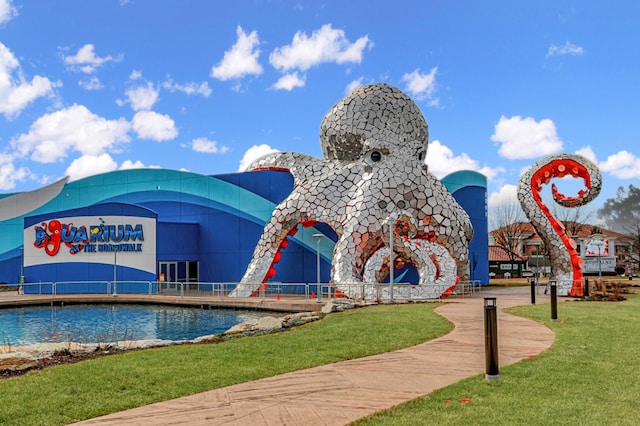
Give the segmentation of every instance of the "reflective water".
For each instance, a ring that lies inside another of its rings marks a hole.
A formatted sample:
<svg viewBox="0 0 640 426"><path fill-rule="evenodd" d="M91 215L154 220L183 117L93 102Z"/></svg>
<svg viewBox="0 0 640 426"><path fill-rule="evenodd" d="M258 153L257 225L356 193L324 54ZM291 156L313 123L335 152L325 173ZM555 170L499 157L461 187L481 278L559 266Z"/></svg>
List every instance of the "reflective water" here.
<svg viewBox="0 0 640 426"><path fill-rule="evenodd" d="M263 312L230 310L224 309L204 309L180 306L133 304L85 304L79 305L22 307L18 308L0 309L0 345L11 346L22 346L51 342L108 343L125 340L139 340L156 339L180 341L193 339L200 336L222 333L236 324L254 322L260 317L270 315Z"/></svg>

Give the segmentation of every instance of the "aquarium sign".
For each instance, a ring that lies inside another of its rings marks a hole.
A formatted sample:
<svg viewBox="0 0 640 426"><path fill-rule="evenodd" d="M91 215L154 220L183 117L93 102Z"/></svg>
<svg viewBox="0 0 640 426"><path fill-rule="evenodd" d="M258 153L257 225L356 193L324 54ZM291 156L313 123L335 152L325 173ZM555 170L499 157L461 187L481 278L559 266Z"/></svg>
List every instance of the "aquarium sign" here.
<svg viewBox="0 0 640 426"><path fill-rule="evenodd" d="M55 219L46 222L42 222L34 227L34 246L44 250L48 256L56 256L63 245L72 255L83 253L128 252L142 252L144 239L143 224L113 224L101 223L97 225L82 225L77 226L72 223L65 223Z"/></svg>

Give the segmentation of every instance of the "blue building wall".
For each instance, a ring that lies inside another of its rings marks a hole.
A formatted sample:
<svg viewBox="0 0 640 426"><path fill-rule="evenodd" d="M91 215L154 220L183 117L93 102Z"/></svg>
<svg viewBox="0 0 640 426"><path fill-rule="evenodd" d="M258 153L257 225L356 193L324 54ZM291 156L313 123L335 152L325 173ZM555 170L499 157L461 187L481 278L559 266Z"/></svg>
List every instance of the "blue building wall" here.
<svg viewBox="0 0 640 426"><path fill-rule="evenodd" d="M29 193L13 194L0 197L0 274L0 282L16 283L21 271L24 221L25 217L52 217L62 211L115 204L136 205L157 215L157 261L189 260L199 262L199 279L203 282L237 282L243 275L266 222L270 219L273 208L290 193L293 187L293 178L287 171L261 171L211 176L179 171L158 169L135 169L106 173L71 182L63 181ZM320 240L321 282L329 282L333 247L336 239L335 233L323 223L314 227L301 229L295 236L289 238L289 243L276 267L277 272L272 281L289 282L316 282L316 239L311 235L321 233L327 237ZM475 279L484 276L483 263L488 282L488 249L486 243L482 248L482 236L487 239L486 207L481 207L480 198L486 203L486 186L470 185L464 180L452 193L470 215L476 232L472 245L473 259L477 259ZM50 266L48 270L32 270L39 280L46 275L50 282L69 277L63 265ZM95 268L99 273L88 275L94 278L104 275L104 281L113 278L113 264ZM26 282L33 281L27 273ZM484 214L475 214L481 208Z"/></svg>
<svg viewBox="0 0 640 426"><path fill-rule="evenodd" d="M485 175L472 171L459 171L446 176L441 181L470 217L474 230L474 236L469 245L470 265L470 280L480 280L482 285L489 285L488 246L487 188L487 181Z"/></svg>

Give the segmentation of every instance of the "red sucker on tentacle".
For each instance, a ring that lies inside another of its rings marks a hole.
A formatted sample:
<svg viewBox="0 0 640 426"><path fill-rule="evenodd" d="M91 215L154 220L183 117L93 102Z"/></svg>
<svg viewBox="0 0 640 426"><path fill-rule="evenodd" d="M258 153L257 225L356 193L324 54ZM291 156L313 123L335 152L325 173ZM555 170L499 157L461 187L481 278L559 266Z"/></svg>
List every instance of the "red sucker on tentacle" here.
<svg viewBox="0 0 640 426"><path fill-rule="evenodd" d="M349 298L349 296L345 293L339 289L335 287L331 282L329 292L333 291L333 297L336 298Z"/></svg>
<svg viewBox="0 0 640 426"><path fill-rule="evenodd" d="M444 298L445 298L451 295L453 292L456 286L459 282L460 278L459 276L456 276L456 280L454 285L450 287L439 297Z"/></svg>
<svg viewBox="0 0 640 426"><path fill-rule="evenodd" d="M435 267L435 280L438 280L440 276L440 263L438 257L434 254L430 254L429 256L431 259Z"/></svg>
<svg viewBox="0 0 640 426"><path fill-rule="evenodd" d="M272 171L284 171L289 172L290 170L291 169L280 167L256 167L258 168L254 168L250 171L263 171L267 170Z"/></svg>
<svg viewBox="0 0 640 426"><path fill-rule="evenodd" d="M259 288L251 293L250 297L254 297L258 295L262 291L268 289L267 281L275 276L276 272L275 266L281 259L282 255L281 251L288 246L288 241L286 237L285 237L278 248L275 254L272 262L268 270L263 279L262 283ZM289 231L288 235L292 235L296 233L297 229L296 226Z"/></svg>
<svg viewBox="0 0 640 426"><path fill-rule="evenodd" d="M416 235L417 236L413 239L416 240L425 240L431 242L436 242L437 238L437 234L433 231L429 231L427 232L422 232Z"/></svg>

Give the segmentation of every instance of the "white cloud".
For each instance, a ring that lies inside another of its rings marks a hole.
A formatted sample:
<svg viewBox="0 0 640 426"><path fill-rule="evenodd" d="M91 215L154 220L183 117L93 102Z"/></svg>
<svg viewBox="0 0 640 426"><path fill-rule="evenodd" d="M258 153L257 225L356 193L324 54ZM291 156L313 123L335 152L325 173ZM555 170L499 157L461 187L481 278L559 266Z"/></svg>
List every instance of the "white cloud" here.
<svg viewBox="0 0 640 426"><path fill-rule="evenodd" d="M278 149L272 148L266 144L259 145L255 145L248 149L240 161L238 171L246 171L250 164L254 161L263 156L271 153L280 152Z"/></svg>
<svg viewBox="0 0 640 426"><path fill-rule="evenodd" d="M38 98L44 96L49 96L53 94L53 89L62 85L60 82L51 82L48 78L36 75L29 83L23 76L19 63L13 54L5 45L0 42L0 113L4 114L7 119L11 119L15 117L32 102Z"/></svg>
<svg viewBox="0 0 640 426"><path fill-rule="evenodd" d="M602 172L605 172L619 179L635 179L640 178L640 157L628 151L624 150L618 152L612 155L608 156L606 161L602 162L598 162L597 157L590 145L576 151L576 154L581 155L596 164Z"/></svg>
<svg viewBox="0 0 640 426"><path fill-rule="evenodd" d="M79 81L78 83L79 85L80 86L86 90L99 90L103 88L103 86L101 82L98 77L94 76L91 77L91 78Z"/></svg>
<svg viewBox="0 0 640 426"><path fill-rule="evenodd" d="M165 115L151 111L138 111L135 115L132 121L132 125L133 129L141 139L148 139L156 141L164 141L174 139L178 134L174 121L167 115Z"/></svg>
<svg viewBox="0 0 640 426"><path fill-rule="evenodd" d="M361 63L363 56L363 51L374 44L369 41L368 36L361 37L352 44L348 41L343 30L333 29L329 23L312 33L310 37L304 32L297 32L294 36L291 44L277 48L270 54L269 60L273 67L284 73L296 68L302 71L306 71L312 67L324 63Z"/></svg>
<svg viewBox="0 0 640 426"><path fill-rule="evenodd" d="M559 46L552 44L549 48L546 57L557 56L564 56L568 55L573 56L579 56L584 54L584 50L583 47L577 46L567 40L564 45Z"/></svg>
<svg viewBox="0 0 640 426"><path fill-rule="evenodd" d="M42 163L53 163L66 157L68 151L75 151L85 155L97 156L108 150L114 149L118 144L128 142L130 126L126 119L109 120L94 114L84 106L75 104L73 106L48 114L43 115L32 124L28 133L20 135L11 141L12 148L22 156L30 155L32 160Z"/></svg>
<svg viewBox="0 0 640 426"><path fill-rule="evenodd" d="M546 118L537 123L532 117L523 118L519 116L508 118L501 116L500 121L496 124L494 133L491 137L491 140L502 144L499 149L499 155L505 158L512 159L530 159L558 152L562 150L563 144L556 133L555 125L552 120Z"/></svg>
<svg viewBox="0 0 640 426"><path fill-rule="evenodd" d="M502 205L508 205L519 204L517 196L517 185L507 184L503 186L496 192L491 193L488 199L488 205L490 208Z"/></svg>
<svg viewBox="0 0 640 426"><path fill-rule="evenodd" d="M594 152L590 146L587 146L576 151L575 154L580 155L586 158L591 161L595 164L597 164L597 158Z"/></svg>
<svg viewBox="0 0 640 426"><path fill-rule="evenodd" d="M262 67L257 60L261 51L257 48L260 42L256 30L247 35L239 25L236 30L238 38L236 42L230 50L226 51L222 59L217 65L212 67L210 76L219 80L226 81L232 79L239 79L249 75L260 75L263 71Z"/></svg>
<svg viewBox="0 0 640 426"><path fill-rule="evenodd" d="M108 153L104 153L99 155L84 155L72 161L65 173L73 181L89 176L112 171L117 169L117 164Z"/></svg>
<svg viewBox="0 0 640 426"><path fill-rule="evenodd" d="M183 84L174 83L172 79L170 78L162 83L162 87L170 92L174 92L178 91L190 95L198 94L203 96L206 98L210 96L212 91L209 87L207 82L199 83L191 82Z"/></svg>
<svg viewBox="0 0 640 426"><path fill-rule="evenodd" d="M146 166L139 160L138 160L134 162L130 160L125 160L118 169L122 170L135 169L145 168Z"/></svg>
<svg viewBox="0 0 640 426"><path fill-rule="evenodd" d="M301 78L296 71L295 73L291 73L283 75L272 87L277 90L285 90L290 91L296 87L304 87L306 80L306 76L303 74Z"/></svg>
<svg viewBox="0 0 640 426"><path fill-rule="evenodd" d="M74 160L67 169L65 174L70 177L70 180L77 180L89 176L109 172L116 170L123 170L147 168L160 168L157 166L145 166L140 160L134 161L130 160L126 160L118 167L116 162L108 153L104 153L98 156L90 155L84 155Z"/></svg>
<svg viewBox="0 0 640 426"><path fill-rule="evenodd" d="M17 182L21 182L31 174L28 168L24 167L16 168L12 161L12 159L5 155L0 154L0 190L6 190L13 189Z"/></svg>
<svg viewBox="0 0 640 426"><path fill-rule="evenodd" d="M69 66L69 68L75 71L79 71L86 74L90 74L96 71L101 66L110 61L118 62L122 60L121 56L115 58L111 56L99 57L95 55L95 48L93 44L86 44L80 48L74 56L64 56L64 63Z"/></svg>
<svg viewBox="0 0 640 426"><path fill-rule="evenodd" d="M128 101L134 111L147 110L151 109L158 99L159 91L155 89L152 83L147 83L147 86L141 86L127 90L125 93Z"/></svg>
<svg viewBox="0 0 640 426"><path fill-rule="evenodd" d="M640 178L640 158L625 150L623 150L615 154L608 156L606 161L599 163L599 168L604 172L606 172L619 179L635 179Z"/></svg>
<svg viewBox="0 0 640 426"><path fill-rule="evenodd" d="M130 75L129 78L131 81L137 80L142 78L142 72L138 70L133 70Z"/></svg>
<svg viewBox="0 0 640 426"><path fill-rule="evenodd" d="M404 74L401 80L406 83L406 90L414 97L419 100L428 100L430 106L438 106L439 102L439 98L433 96L436 89L436 79L437 67L433 67L428 74L420 73L419 69L414 70L413 72Z"/></svg>
<svg viewBox="0 0 640 426"><path fill-rule="evenodd" d="M197 152L213 154L223 154L225 153L230 149L226 146L222 146L218 147L218 143L215 141L211 141L205 138L198 138L191 141L191 149Z"/></svg>
<svg viewBox="0 0 640 426"><path fill-rule="evenodd" d="M363 85L364 78L362 77L361 77L355 80L354 80L347 85L345 91L345 95L347 95L357 88Z"/></svg>
<svg viewBox="0 0 640 426"><path fill-rule="evenodd" d="M437 178L441 178L456 171L465 170L469 170L476 171L485 175L490 180L494 179L496 175L504 171L502 168L480 167L477 161L472 159L465 153L455 156L450 148L442 144L437 140L433 140L428 146L425 162L428 166L428 170Z"/></svg>
<svg viewBox="0 0 640 426"><path fill-rule="evenodd" d="M0 0L0 25L7 22L17 15L17 10L14 6L13 8L11 0Z"/></svg>

